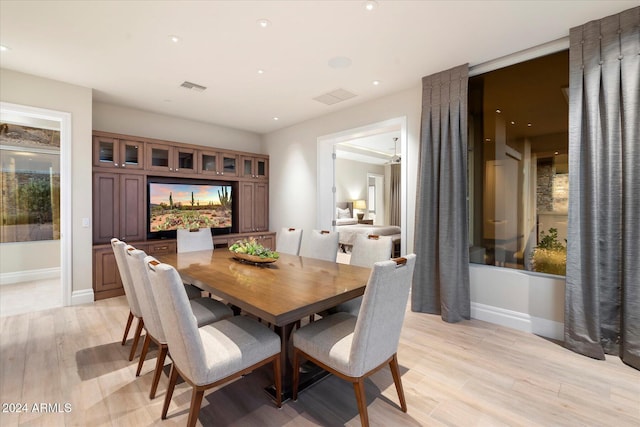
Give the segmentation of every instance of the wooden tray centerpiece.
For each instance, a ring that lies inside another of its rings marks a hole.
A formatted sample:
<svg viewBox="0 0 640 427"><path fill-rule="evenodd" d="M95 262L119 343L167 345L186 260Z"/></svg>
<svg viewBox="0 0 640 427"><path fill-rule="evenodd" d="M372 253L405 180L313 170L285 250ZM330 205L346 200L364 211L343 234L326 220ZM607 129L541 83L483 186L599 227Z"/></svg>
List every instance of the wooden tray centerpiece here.
<svg viewBox="0 0 640 427"><path fill-rule="evenodd" d="M253 238L240 240L229 246L229 251L233 253L233 257L241 261L242 261L254 264L260 264L273 263L279 258L279 254L276 252L264 247Z"/></svg>

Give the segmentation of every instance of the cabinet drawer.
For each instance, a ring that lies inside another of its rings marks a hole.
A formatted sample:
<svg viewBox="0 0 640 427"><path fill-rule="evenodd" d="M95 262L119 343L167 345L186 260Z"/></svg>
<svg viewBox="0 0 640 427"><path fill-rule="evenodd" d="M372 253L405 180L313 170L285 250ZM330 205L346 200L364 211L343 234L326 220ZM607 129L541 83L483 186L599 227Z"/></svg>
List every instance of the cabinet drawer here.
<svg viewBox="0 0 640 427"><path fill-rule="evenodd" d="M174 240L173 242L165 242L149 243L148 245L147 254L152 255L160 254L175 253L177 250L177 244Z"/></svg>

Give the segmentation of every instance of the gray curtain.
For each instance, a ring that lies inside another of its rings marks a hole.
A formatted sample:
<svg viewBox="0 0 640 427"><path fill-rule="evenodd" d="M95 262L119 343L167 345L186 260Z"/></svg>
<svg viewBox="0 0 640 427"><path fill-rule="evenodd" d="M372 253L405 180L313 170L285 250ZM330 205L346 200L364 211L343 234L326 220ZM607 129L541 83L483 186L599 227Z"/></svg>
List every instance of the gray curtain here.
<svg viewBox="0 0 640 427"><path fill-rule="evenodd" d="M442 319L448 322L456 322L470 317L469 262L467 212L467 114L468 64L423 78L423 87L420 152L416 209L415 240L414 245L417 259L413 282L411 307L413 311L441 314Z"/></svg>
<svg viewBox="0 0 640 427"><path fill-rule="evenodd" d="M401 164L390 164L390 220L389 224L392 225L401 226Z"/></svg>
<svg viewBox="0 0 640 427"><path fill-rule="evenodd" d="M640 87L640 6L570 30L570 68L569 171L570 187L565 311L565 343L568 348L594 358L604 359L604 354L619 354L624 362L640 370Z"/></svg>

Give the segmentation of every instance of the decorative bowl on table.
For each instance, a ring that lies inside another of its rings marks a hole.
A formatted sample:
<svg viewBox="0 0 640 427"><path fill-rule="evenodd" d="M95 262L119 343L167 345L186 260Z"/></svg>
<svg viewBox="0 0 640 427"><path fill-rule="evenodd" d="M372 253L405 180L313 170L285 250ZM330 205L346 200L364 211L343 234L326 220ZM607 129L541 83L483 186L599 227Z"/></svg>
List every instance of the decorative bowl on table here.
<svg viewBox="0 0 640 427"><path fill-rule="evenodd" d="M264 247L253 238L238 241L229 247L229 251L233 254L233 257L239 260L255 264L260 264L273 263L279 258L279 254L276 252Z"/></svg>

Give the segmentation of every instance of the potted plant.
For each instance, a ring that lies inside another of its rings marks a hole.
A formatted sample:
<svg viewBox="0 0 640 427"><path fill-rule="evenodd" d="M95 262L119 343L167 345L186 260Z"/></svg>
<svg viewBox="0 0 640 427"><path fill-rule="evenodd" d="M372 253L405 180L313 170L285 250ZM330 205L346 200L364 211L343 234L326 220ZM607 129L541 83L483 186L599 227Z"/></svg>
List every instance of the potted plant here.
<svg viewBox="0 0 640 427"><path fill-rule="evenodd" d="M566 275L566 239L564 244L558 240L558 230L555 228L550 228L547 235L543 230L540 234L541 236L538 246L534 249L532 256L532 267L533 271L559 275Z"/></svg>

